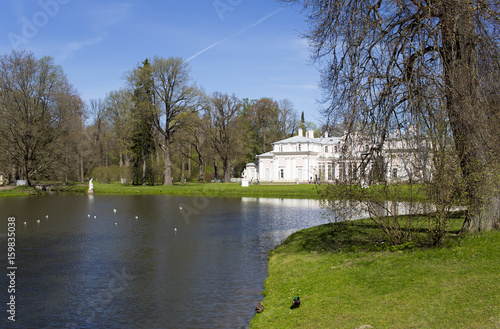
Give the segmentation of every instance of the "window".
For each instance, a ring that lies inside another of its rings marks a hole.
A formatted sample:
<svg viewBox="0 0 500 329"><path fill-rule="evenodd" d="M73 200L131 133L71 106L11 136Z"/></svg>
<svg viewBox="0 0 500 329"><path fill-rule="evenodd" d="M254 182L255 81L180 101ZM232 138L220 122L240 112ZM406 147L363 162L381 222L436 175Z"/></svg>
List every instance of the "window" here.
<svg viewBox="0 0 500 329"><path fill-rule="evenodd" d="M301 180L302 178L302 168L300 167L296 169L298 170L297 174L297 179Z"/></svg>
<svg viewBox="0 0 500 329"><path fill-rule="evenodd" d="M328 146L325 146L325 153L328 153Z"/></svg>
<svg viewBox="0 0 500 329"><path fill-rule="evenodd" d="M331 163L331 164L328 169L328 180L333 180L334 178L335 172L334 163Z"/></svg>
<svg viewBox="0 0 500 329"><path fill-rule="evenodd" d="M398 176L398 172L397 168L393 168L393 178L397 178Z"/></svg>
<svg viewBox="0 0 500 329"><path fill-rule="evenodd" d="M284 179L284 169L280 169L279 177L282 179Z"/></svg>
<svg viewBox="0 0 500 329"><path fill-rule="evenodd" d="M280 145L280 152L283 152L283 145Z"/></svg>
<svg viewBox="0 0 500 329"><path fill-rule="evenodd" d="M301 144L298 144L297 148L300 153L301 150Z"/></svg>

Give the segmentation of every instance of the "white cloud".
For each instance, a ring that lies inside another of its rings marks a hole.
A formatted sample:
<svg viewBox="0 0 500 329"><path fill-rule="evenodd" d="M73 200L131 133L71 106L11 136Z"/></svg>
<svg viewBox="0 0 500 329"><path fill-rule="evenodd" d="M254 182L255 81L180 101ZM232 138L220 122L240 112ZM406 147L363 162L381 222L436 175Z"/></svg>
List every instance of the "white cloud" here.
<svg viewBox="0 0 500 329"><path fill-rule="evenodd" d="M103 2L95 3L90 7L87 13L91 18L93 22L95 28L99 29L104 27L113 26L127 19L132 12L133 7L132 3L128 2L115 2L111 3Z"/></svg>
<svg viewBox="0 0 500 329"><path fill-rule="evenodd" d="M72 42L62 46L60 47L62 48L58 55L56 56L56 60L59 62L65 61L67 59L73 56L75 52L76 52L86 47L89 47L97 44L103 41L105 37L101 36L96 38L80 41Z"/></svg>

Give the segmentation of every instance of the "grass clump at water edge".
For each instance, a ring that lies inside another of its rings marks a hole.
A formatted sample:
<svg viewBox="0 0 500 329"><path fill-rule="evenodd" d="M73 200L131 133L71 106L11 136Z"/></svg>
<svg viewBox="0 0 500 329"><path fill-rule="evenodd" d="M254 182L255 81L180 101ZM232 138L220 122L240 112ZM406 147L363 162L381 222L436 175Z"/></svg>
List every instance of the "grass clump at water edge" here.
<svg viewBox="0 0 500 329"><path fill-rule="evenodd" d="M264 300L265 312L256 315L250 324L250 328L358 328L368 325L374 328L500 328L500 284L497 271L500 267L500 231L461 236L454 234L464 221L462 217L453 219L454 225L443 246L436 248L423 248L413 245L402 246L398 248L385 246L383 234L368 220L353 221L347 225L340 223L323 225L294 233L282 244L270 253L267 279L265 283ZM299 294L302 303L299 309L290 309L293 298Z"/></svg>

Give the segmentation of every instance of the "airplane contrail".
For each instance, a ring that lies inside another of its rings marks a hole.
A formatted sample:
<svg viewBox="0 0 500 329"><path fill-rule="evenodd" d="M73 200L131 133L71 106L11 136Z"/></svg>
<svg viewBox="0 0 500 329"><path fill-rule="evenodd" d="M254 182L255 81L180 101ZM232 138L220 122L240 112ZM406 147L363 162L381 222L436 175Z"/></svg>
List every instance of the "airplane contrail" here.
<svg viewBox="0 0 500 329"><path fill-rule="evenodd" d="M214 43L211 45L198 52L187 59L186 62L188 62L196 58L205 52L221 44L242 34L255 27L276 14L285 9L281 8L267 15L260 19L256 22L246 27L235 34L231 36Z"/></svg>

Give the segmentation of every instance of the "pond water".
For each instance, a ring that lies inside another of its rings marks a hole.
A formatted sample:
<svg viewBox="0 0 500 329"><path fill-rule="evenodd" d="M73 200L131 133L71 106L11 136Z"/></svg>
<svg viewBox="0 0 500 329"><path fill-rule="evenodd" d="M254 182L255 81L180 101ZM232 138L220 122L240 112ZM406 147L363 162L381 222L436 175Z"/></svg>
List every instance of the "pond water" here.
<svg viewBox="0 0 500 329"><path fill-rule="evenodd" d="M246 328L252 318L266 279L268 250L273 248L296 230L326 223L317 200L234 198L203 198L163 196L91 196L57 195L53 196L0 199L1 226L0 232L3 272L7 272L7 243L5 236L9 216L16 218L16 285L15 289L16 311L15 323L7 320L6 303L10 295L7 291L9 281L4 273L1 281L2 327L15 328Z"/></svg>

